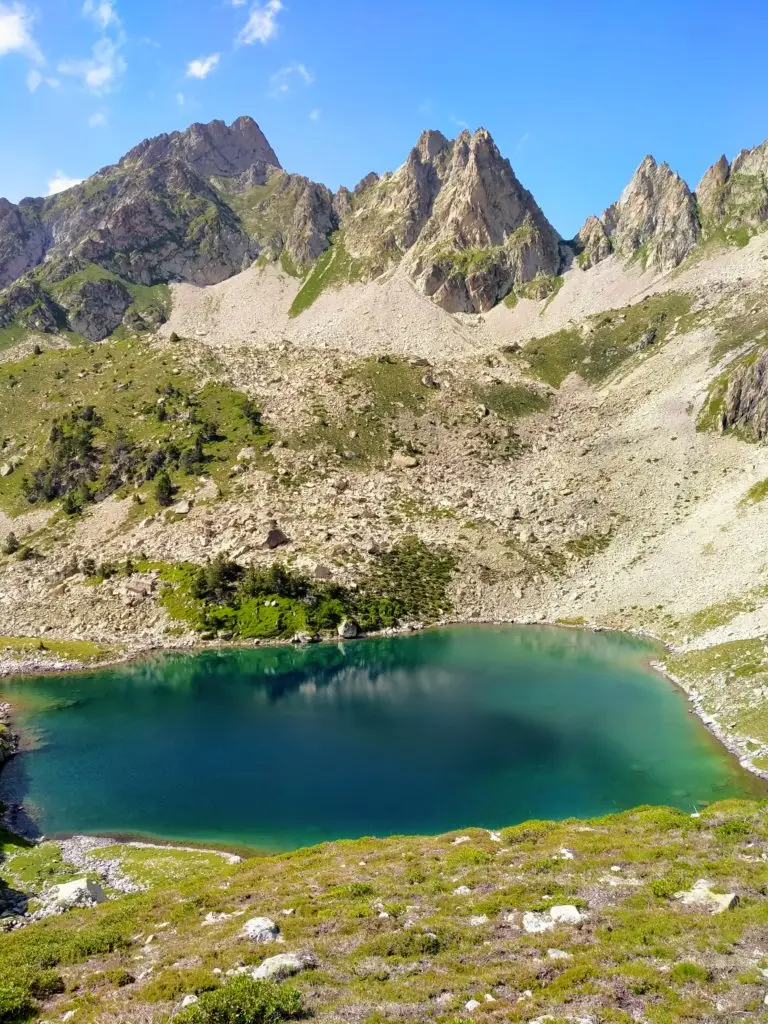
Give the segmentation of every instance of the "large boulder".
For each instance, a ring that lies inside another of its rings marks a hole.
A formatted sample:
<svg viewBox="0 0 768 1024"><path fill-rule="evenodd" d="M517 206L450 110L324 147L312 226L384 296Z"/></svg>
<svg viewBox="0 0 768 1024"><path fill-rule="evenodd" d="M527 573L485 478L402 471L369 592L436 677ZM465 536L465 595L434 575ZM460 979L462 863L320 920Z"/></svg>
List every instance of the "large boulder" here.
<svg viewBox="0 0 768 1024"><path fill-rule="evenodd" d="M316 966L316 961L312 953L303 952L299 953L282 953L264 960L252 973L253 980L268 980L279 981Z"/></svg>
<svg viewBox="0 0 768 1024"><path fill-rule="evenodd" d="M55 886L50 901L59 912L78 908L90 907L105 902L107 897L102 888L98 883L86 878L82 878Z"/></svg>
<svg viewBox="0 0 768 1024"><path fill-rule="evenodd" d="M243 927L243 935L250 940L260 944L272 942L278 938L279 932L279 928L274 921L266 917L257 917L248 920Z"/></svg>

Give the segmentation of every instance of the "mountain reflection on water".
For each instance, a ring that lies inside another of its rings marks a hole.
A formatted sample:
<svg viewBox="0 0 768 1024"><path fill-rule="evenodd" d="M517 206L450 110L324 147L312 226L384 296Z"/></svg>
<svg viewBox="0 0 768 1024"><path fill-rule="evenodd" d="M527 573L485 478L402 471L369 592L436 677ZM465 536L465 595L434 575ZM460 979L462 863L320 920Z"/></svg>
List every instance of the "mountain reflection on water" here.
<svg viewBox="0 0 768 1024"><path fill-rule="evenodd" d="M127 832L284 848L345 836L442 831L474 824L495 827L529 818L597 815L644 803L666 803L692 809L699 803L750 792L753 785L689 714L682 696L646 666L656 649L634 637L538 627L459 627L413 635L299 649L287 647L154 656L133 664L76 676L0 683L0 693L19 707L23 724L43 737L40 749L20 758L14 774L24 780L26 800L43 809L39 824L47 831Z"/></svg>

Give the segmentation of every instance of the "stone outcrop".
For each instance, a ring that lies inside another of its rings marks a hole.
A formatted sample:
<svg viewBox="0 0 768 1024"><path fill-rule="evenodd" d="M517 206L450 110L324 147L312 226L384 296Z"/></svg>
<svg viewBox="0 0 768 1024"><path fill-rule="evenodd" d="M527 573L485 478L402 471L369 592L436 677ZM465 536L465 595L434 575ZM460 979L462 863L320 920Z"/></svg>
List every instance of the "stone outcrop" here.
<svg viewBox="0 0 768 1024"><path fill-rule="evenodd" d="M757 358L740 364L731 375L724 398L719 426L722 431L738 427L759 441L768 436L768 350L764 350Z"/></svg>
<svg viewBox="0 0 768 1024"><path fill-rule="evenodd" d="M436 131L424 132L403 166L396 172L375 182L369 178L342 223L346 245L351 254L365 265L373 277L401 259L417 286L443 308L452 312L480 312L491 308L517 285L541 276L556 275L560 268L559 238L528 191L519 183L509 162L502 157L489 133L482 128L472 135L467 130L452 142Z"/></svg>
<svg viewBox="0 0 768 1024"><path fill-rule="evenodd" d="M600 218L590 217L577 235L577 247L582 251L578 261L585 270L613 253L625 260L637 258L645 268L666 272L677 266L696 247L701 235L695 200L688 186L666 163L658 164L652 156L647 156L640 164L620 199L606 210Z"/></svg>
<svg viewBox="0 0 768 1024"><path fill-rule="evenodd" d="M72 289L66 296L66 307L68 311L68 320L72 330L93 341L101 341L109 335L121 324L125 313L132 301L130 293L120 282L110 278L99 280L87 280Z"/></svg>

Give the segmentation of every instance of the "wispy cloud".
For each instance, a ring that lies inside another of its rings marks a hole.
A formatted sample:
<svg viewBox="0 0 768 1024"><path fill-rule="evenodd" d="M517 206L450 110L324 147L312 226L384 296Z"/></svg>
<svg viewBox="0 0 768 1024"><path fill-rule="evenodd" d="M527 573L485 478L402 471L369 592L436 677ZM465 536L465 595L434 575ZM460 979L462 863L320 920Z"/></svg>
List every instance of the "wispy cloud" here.
<svg viewBox="0 0 768 1024"><path fill-rule="evenodd" d="M185 97L184 93L179 91L175 95L176 102L180 106L184 106L186 101L186 97Z"/></svg>
<svg viewBox="0 0 768 1024"><path fill-rule="evenodd" d="M520 151L527 147L531 137L530 132L526 131L519 139L516 144L516 150Z"/></svg>
<svg viewBox="0 0 768 1024"><path fill-rule="evenodd" d="M201 57L191 61L187 66L186 77L200 79L205 79L218 66L220 59L220 53L215 53L205 57Z"/></svg>
<svg viewBox="0 0 768 1024"><path fill-rule="evenodd" d="M419 105L417 109L419 114L423 115L427 115L432 112L433 104L431 99L424 99Z"/></svg>
<svg viewBox="0 0 768 1024"><path fill-rule="evenodd" d="M319 108L315 108L310 111L308 116L311 121L315 122L319 121L321 116L321 112Z"/></svg>
<svg viewBox="0 0 768 1024"><path fill-rule="evenodd" d="M119 27L120 20L111 0L85 0L82 9L83 15L94 20L101 29L105 30L111 26Z"/></svg>
<svg viewBox="0 0 768 1024"><path fill-rule="evenodd" d="M59 79L43 75L37 68L31 68L27 74L26 81L27 87L30 92L34 93L39 89L42 84L54 89L59 88L61 84Z"/></svg>
<svg viewBox="0 0 768 1024"><path fill-rule="evenodd" d="M37 64L44 64L44 58L34 39L32 32L33 17L29 10L21 3L14 3L9 5L0 2L0 57L10 53L21 53Z"/></svg>
<svg viewBox="0 0 768 1024"><path fill-rule="evenodd" d="M87 123L90 128L106 127L108 122L107 119L107 115L103 112L95 112L89 117Z"/></svg>
<svg viewBox="0 0 768 1024"><path fill-rule="evenodd" d="M110 92L127 69L127 65L120 52L120 43L105 37L96 42L92 48L92 56L88 59L62 61L57 68L63 74L80 78L86 89L96 95L102 95Z"/></svg>
<svg viewBox="0 0 768 1024"><path fill-rule="evenodd" d="M454 115L450 115L450 120L455 126L459 128L469 130L469 124L465 120L458 118Z"/></svg>
<svg viewBox="0 0 768 1024"><path fill-rule="evenodd" d="M55 195L79 184L84 179L70 178L61 171L57 170L54 175L49 181L47 195L50 196Z"/></svg>
<svg viewBox="0 0 768 1024"><path fill-rule="evenodd" d="M251 8L247 22L237 37L237 42L244 45L250 45L256 42L267 43L278 33L277 15L285 8L281 0L268 0L264 5L256 4ZM235 6L241 5L235 2Z"/></svg>
<svg viewBox="0 0 768 1024"><path fill-rule="evenodd" d="M269 95L273 98L279 98L289 93L292 89L293 83L298 82L306 86L311 85L314 81L314 74L302 63L294 62L271 75L269 82Z"/></svg>

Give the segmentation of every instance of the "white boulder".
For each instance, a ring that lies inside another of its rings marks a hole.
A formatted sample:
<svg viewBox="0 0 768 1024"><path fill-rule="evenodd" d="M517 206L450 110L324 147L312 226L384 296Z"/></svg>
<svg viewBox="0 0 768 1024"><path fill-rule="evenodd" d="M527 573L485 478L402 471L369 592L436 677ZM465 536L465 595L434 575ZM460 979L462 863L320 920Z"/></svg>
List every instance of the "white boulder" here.
<svg viewBox="0 0 768 1024"><path fill-rule="evenodd" d="M308 953L282 953L264 960L251 974L253 980L274 980L278 981L315 966L316 962L314 957Z"/></svg>
<svg viewBox="0 0 768 1024"><path fill-rule="evenodd" d="M706 910L713 914L718 914L733 908L738 904L738 895L734 893L727 893L723 894L712 891L711 884L704 879L699 879L690 890L676 893L674 898L684 905L691 906L702 910Z"/></svg>
<svg viewBox="0 0 768 1024"><path fill-rule="evenodd" d="M55 886L53 893L53 901L58 909L67 910L82 907L88 907L105 902L107 898L102 888L98 883L86 878L83 878Z"/></svg>
<svg viewBox="0 0 768 1024"><path fill-rule="evenodd" d="M358 633L358 627L356 623L351 620L345 619L338 625L337 632L340 638L345 639L352 639L357 637Z"/></svg>
<svg viewBox="0 0 768 1024"><path fill-rule="evenodd" d="M550 908L549 913L552 920L557 924L580 925L585 918L578 909L572 905L561 905Z"/></svg>
<svg viewBox="0 0 768 1024"><path fill-rule="evenodd" d="M279 933L279 928L273 920L265 917L256 917L245 922L243 929L243 935L247 938L257 943L268 943L276 940Z"/></svg>

